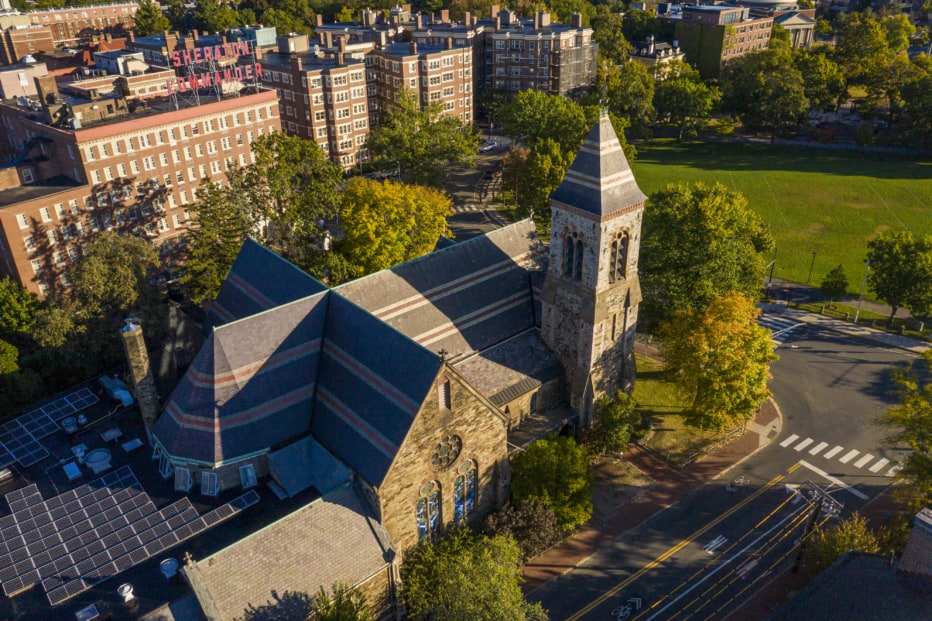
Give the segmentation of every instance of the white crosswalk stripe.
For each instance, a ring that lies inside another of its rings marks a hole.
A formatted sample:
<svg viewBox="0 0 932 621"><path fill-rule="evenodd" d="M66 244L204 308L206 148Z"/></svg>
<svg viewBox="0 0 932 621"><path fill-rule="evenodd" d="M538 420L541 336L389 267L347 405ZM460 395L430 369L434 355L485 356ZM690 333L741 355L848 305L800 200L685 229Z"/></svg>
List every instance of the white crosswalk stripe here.
<svg viewBox="0 0 932 621"><path fill-rule="evenodd" d="M802 451L802 450L815 441L811 438L806 438L795 446L794 449L798 452Z"/></svg>
<svg viewBox="0 0 932 621"><path fill-rule="evenodd" d="M773 315L762 314L758 319L758 323L762 326L770 329L773 334L772 339L779 344L785 342L795 330L806 324Z"/></svg>
<svg viewBox="0 0 932 621"><path fill-rule="evenodd" d="M857 450L853 449L847 453L841 458L839 460L841 463L846 464L857 455L861 452Z"/></svg>
<svg viewBox="0 0 932 621"><path fill-rule="evenodd" d="M826 448L829 444L825 442L821 442L817 445L808 451L810 455L816 455Z"/></svg>
<svg viewBox="0 0 932 621"><path fill-rule="evenodd" d="M861 468L874 459L874 456L870 454L865 454L867 455L862 456L858 461L853 464L857 468Z"/></svg>
<svg viewBox="0 0 932 621"><path fill-rule="evenodd" d="M823 455L824 458L829 459L833 458L836 454L844 450L842 446L836 445L835 447Z"/></svg>
<svg viewBox="0 0 932 621"><path fill-rule="evenodd" d="M796 434L793 434L780 443L780 446L786 448L797 440L800 436Z"/></svg>
<svg viewBox="0 0 932 621"><path fill-rule="evenodd" d="M885 458L881 458L883 459L878 460L874 465L869 468L870 471L876 473L883 469L889 462L889 460Z"/></svg>

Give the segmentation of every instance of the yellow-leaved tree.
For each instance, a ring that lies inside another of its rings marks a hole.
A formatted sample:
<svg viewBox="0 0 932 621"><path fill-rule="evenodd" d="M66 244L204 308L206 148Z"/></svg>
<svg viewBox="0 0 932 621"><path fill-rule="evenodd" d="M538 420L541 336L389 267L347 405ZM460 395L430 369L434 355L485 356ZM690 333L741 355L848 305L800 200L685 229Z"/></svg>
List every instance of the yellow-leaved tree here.
<svg viewBox="0 0 932 621"><path fill-rule="evenodd" d="M770 393L766 386L770 364L777 359L769 330L758 325L756 320L760 312L748 296L732 291L715 297L705 310L680 311L660 327L665 368L673 375L678 386L693 402L685 414L687 424L704 429L723 429L750 419Z"/></svg>
<svg viewBox="0 0 932 621"><path fill-rule="evenodd" d="M343 192L340 222L345 234L335 247L350 264L358 277L382 270L402 262L419 257L432 251L441 236L452 237L445 218L452 213L450 198L442 192L428 187L387 181L381 182L358 177L348 181Z"/></svg>

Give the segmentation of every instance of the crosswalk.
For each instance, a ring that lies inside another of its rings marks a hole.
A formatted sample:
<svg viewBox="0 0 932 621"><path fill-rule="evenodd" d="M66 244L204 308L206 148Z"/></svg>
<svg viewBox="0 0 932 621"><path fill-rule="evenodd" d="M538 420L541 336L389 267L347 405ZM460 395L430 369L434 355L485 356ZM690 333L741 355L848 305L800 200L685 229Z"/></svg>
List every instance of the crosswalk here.
<svg viewBox="0 0 932 621"><path fill-rule="evenodd" d="M762 313L758 319L758 323L762 326L768 328L772 331L772 338L778 344L784 343L789 337L794 332L806 324L774 315Z"/></svg>
<svg viewBox="0 0 932 621"><path fill-rule="evenodd" d="M797 434L792 434L779 443L781 447L798 453L829 460L836 460L842 464L849 465L860 470L865 470L875 474L883 472L884 476L893 477L899 469L899 465L886 458L856 449L849 449L845 451L846 447L822 441L818 442L810 437L803 438Z"/></svg>
<svg viewBox="0 0 932 621"><path fill-rule="evenodd" d="M481 204L465 204L463 205L455 205L452 210L456 213L468 213L472 212L481 211L487 207Z"/></svg>

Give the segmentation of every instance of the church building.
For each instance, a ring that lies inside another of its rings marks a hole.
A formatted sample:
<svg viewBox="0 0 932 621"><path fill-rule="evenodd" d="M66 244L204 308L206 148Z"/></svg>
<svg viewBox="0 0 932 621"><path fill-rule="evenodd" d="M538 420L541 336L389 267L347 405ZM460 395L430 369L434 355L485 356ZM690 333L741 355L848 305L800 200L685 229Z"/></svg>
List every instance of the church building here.
<svg viewBox="0 0 932 621"><path fill-rule="evenodd" d="M633 346L640 294L637 263L644 195L639 189L607 115L600 116L552 199L551 246L542 243L529 219L331 289L254 242L246 241L209 314L207 340L169 399L151 434L161 472L180 492L214 494L267 481L262 502L314 496L267 527L200 558L191 558L182 571L209 618L231 620L288 592L312 594L338 580L364 591L377 606L392 611L403 551L448 523L478 520L507 501L510 480L509 451L536 436L560 430L560 424L589 425L597 399L634 386Z"/></svg>

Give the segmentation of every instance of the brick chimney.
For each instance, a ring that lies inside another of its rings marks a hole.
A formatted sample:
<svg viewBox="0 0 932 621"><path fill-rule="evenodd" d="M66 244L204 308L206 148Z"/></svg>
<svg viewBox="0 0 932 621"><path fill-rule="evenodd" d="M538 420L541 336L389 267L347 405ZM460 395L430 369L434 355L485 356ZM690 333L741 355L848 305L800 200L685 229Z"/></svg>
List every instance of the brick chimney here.
<svg viewBox="0 0 932 621"><path fill-rule="evenodd" d="M470 11L466 11L464 15L463 23L468 27L471 26L472 22L471 12Z"/></svg>
<svg viewBox="0 0 932 621"><path fill-rule="evenodd" d="M446 24L450 22L449 11L450 10L445 9L440 11L440 23Z"/></svg>
<svg viewBox="0 0 932 621"><path fill-rule="evenodd" d="M323 15L321 14L317 14L316 17L316 26L318 27L322 27L323 25Z"/></svg>
<svg viewBox="0 0 932 621"><path fill-rule="evenodd" d="M159 400L141 327L133 318L126 320L121 332L124 350L132 378L135 393L147 434L151 439L151 434L160 411Z"/></svg>
<svg viewBox="0 0 932 621"><path fill-rule="evenodd" d="M579 13L574 13L572 16L572 27L577 28L582 28L582 15Z"/></svg>

